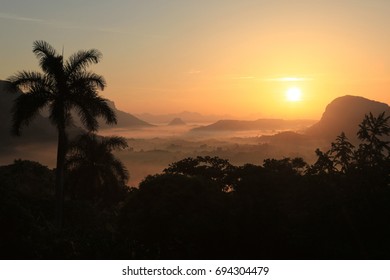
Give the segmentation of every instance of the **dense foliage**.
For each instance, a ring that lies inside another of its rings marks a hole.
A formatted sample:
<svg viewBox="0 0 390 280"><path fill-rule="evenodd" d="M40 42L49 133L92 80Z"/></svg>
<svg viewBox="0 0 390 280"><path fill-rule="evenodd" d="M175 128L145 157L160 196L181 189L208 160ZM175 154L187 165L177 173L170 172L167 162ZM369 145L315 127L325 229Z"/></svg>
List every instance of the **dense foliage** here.
<svg viewBox="0 0 390 280"><path fill-rule="evenodd" d="M68 155L68 190L65 202L65 221L63 230L54 228L53 199L54 171L34 162L18 160L10 165L0 167L0 224L3 229L0 234L0 253L2 258L31 259L49 258L94 259L314 259L390 259L390 167L389 144L384 137L390 135L389 118L383 114L376 117L367 114L361 125L358 134L361 143L357 148L352 145L345 134L341 133L333 142L329 151L316 150L318 160L310 166L301 158L268 159L261 165L234 166L226 160L214 157L187 158L171 164L160 174L149 176L136 188L126 189L113 187L108 196L107 189L116 180L122 186L128 173L112 169L116 161L110 156L112 146L126 147L121 139L97 138L93 135L82 136ZM112 172L112 176L106 182L98 172ZM93 174L100 176L98 181Z"/></svg>

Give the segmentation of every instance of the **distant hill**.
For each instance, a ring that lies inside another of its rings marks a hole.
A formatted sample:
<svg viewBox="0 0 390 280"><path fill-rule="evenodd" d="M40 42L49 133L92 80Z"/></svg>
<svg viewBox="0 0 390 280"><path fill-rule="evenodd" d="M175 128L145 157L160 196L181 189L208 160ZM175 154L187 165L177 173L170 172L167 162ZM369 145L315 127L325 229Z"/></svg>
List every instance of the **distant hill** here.
<svg viewBox="0 0 390 280"><path fill-rule="evenodd" d="M186 125L186 123L180 118L175 118L167 125L172 126L177 126Z"/></svg>
<svg viewBox="0 0 390 280"><path fill-rule="evenodd" d="M357 134L356 136L360 124L366 114L373 113L374 116L386 111L389 116L390 114L390 108L387 104L357 96L346 95L335 99L327 105L321 119L316 123L306 129L303 134L299 134L292 132L283 132L272 135L260 137L260 140L265 142L280 143L299 145L313 143L320 141L319 143L324 143L328 144L335 140L338 135L342 132L345 132L350 141L356 144L358 143Z"/></svg>
<svg viewBox="0 0 390 280"><path fill-rule="evenodd" d="M184 122L189 123L209 123L214 122L221 119L225 119L232 118L232 116L226 115L220 116L222 115L203 115L199 113L195 112L184 111L180 113L179 113L159 115L149 114L151 113L136 114L136 116L150 123L159 124L165 123L169 123L172 119L179 118L183 120Z"/></svg>
<svg viewBox="0 0 390 280"><path fill-rule="evenodd" d="M254 121L232 120L221 120L209 125L205 126L198 127L191 130L193 132L210 132L233 131L247 131L254 130L263 131L267 130L271 131L284 130L301 130L316 122L312 120L294 120L272 119L259 119Z"/></svg>
<svg viewBox="0 0 390 280"><path fill-rule="evenodd" d="M136 117L133 115L126 112L120 110L116 108L115 103L112 101L108 100L108 102L109 106L113 109L116 114L118 122L116 126L114 127L125 128L137 128L148 127L152 127L153 125ZM108 125L103 121L101 120L99 121L101 128L106 128L113 127Z"/></svg>
<svg viewBox="0 0 390 280"><path fill-rule="evenodd" d="M304 143L307 143L309 139L308 138L307 136L302 134L290 131L285 131L272 135L264 135L260 137L261 142L271 142L275 144L283 144L296 145Z"/></svg>
<svg viewBox="0 0 390 280"><path fill-rule="evenodd" d="M329 104L327 106L319 122L315 124L306 130L306 135L332 141L343 131L345 132L348 138L352 141L356 141L357 137L356 134L359 128L358 127L365 115L371 112L374 116L386 111L388 116L390 113L390 108L387 104L357 96L346 95L335 99Z"/></svg>
<svg viewBox="0 0 390 280"><path fill-rule="evenodd" d="M12 117L11 116L11 110L13 105L13 101L22 93L18 92L12 93L7 88L7 81L0 81L0 133L2 136L0 140L0 144L9 143L13 141L17 141L15 137L10 135ZM22 133L23 137L18 138L30 139L30 141L36 139L48 141L55 139L57 136L55 128L45 116L47 113L38 114L38 115L34 121L27 127L23 128ZM124 128L128 127L130 128L151 127L152 125L128 113L117 109L114 102L108 100L109 106L113 109L116 114L118 122L117 127ZM69 132L71 135L80 133L83 130L79 127L83 127L82 126L77 115L74 119L75 123L73 127L68 128ZM99 120L102 129L109 127L103 120Z"/></svg>

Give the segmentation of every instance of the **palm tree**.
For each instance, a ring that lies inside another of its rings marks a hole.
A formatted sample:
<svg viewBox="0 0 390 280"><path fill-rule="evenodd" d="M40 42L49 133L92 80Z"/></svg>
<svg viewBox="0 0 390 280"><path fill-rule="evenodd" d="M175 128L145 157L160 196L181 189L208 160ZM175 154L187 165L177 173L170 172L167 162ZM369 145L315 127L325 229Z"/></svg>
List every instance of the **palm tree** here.
<svg viewBox="0 0 390 280"><path fill-rule="evenodd" d="M124 149L128 147L126 140L122 137L102 137L92 133L81 134L74 142L69 145L67 160L67 169L69 172L69 186L71 194L74 198L88 200L105 204L118 200L123 192L126 188L126 183L129 177L128 171L119 159L115 157L112 152L117 149Z"/></svg>
<svg viewBox="0 0 390 280"><path fill-rule="evenodd" d="M116 124L116 115L104 99L98 95L98 90L103 90L106 84L103 77L87 70L88 65L99 63L102 55L97 49L81 50L71 55L67 61L63 61L63 56L58 54L52 46L44 41L34 41L33 46L33 52L38 59L43 73L35 71L20 71L8 79L14 90L18 89L26 93L19 96L15 101L12 112L13 122L12 130L15 135L20 135L22 126L27 126L42 109L48 108L50 121L55 125L58 132L58 142L55 186L57 206L57 218L58 226L62 228L64 191L64 172L68 138L66 129L73 121L71 111L75 111L83 124L89 131L96 131L99 125L96 117L101 117L109 124Z"/></svg>

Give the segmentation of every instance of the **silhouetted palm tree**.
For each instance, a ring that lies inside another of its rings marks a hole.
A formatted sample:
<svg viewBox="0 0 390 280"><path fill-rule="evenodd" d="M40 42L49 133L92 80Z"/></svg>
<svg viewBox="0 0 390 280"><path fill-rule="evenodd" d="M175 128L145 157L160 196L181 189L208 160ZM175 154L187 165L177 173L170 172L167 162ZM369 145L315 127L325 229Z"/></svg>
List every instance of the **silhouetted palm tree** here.
<svg viewBox="0 0 390 280"><path fill-rule="evenodd" d="M122 137L102 137L92 133L81 134L74 142L69 145L67 160L67 169L69 172L69 185L72 194L74 198L89 200L100 203L109 203L118 199L125 189L129 175L127 170L120 160L115 157L112 152L117 149L124 149L128 146L126 140Z"/></svg>
<svg viewBox="0 0 390 280"><path fill-rule="evenodd" d="M103 77L87 70L87 66L100 61L102 54L96 49L78 51L70 56L67 61L63 61L63 56L58 54L52 46L44 41L34 41L33 46L33 52L39 60L39 63L43 73L34 71L21 71L8 79L14 89L22 90L25 94L20 95L15 101L13 109L13 133L19 135L22 127L27 126L40 111L45 108L49 108L49 118L58 131L58 142L55 185L56 193L58 226L62 226L64 187L64 175L65 159L67 148L67 133L66 129L72 122L71 110L74 110L80 118L83 125L90 131L96 131L98 127L97 117L102 117L109 124L117 123L115 114L104 99L98 95L98 90L103 90L105 86L105 81Z"/></svg>

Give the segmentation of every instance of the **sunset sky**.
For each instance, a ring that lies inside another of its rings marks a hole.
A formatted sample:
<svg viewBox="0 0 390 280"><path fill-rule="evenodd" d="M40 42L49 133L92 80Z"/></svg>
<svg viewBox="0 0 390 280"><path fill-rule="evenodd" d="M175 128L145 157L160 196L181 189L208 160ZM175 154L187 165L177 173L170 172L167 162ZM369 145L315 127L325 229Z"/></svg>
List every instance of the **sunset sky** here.
<svg viewBox="0 0 390 280"><path fill-rule="evenodd" d="M116 103L118 108L134 113L148 112L158 114L187 110L208 114L226 114L248 119L263 117L298 118L320 118L325 106L336 97L348 94L359 95L390 104L390 0L382 0L295 1L287 0L272 1L254 0L89 0L37 0L31 1L1 0L0 19L0 80L5 79L19 70L38 70L38 63L31 50L33 41L44 40L50 43L59 51L64 47L65 57L80 49L97 48L103 53L103 61L90 69L105 76L108 86L102 94ZM301 97L287 99L286 94L290 88L300 91Z"/></svg>

